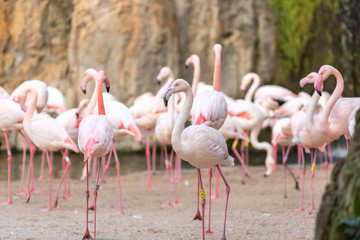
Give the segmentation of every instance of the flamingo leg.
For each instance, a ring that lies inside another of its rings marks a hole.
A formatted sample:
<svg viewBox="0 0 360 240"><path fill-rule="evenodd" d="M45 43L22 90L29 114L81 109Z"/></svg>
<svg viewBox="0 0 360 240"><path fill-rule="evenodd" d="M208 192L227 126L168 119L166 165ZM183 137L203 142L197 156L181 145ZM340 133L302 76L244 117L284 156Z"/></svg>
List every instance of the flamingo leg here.
<svg viewBox="0 0 360 240"><path fill-rule="evenodd" d="M61 178L56 192L54 197L55 199L54 206L57 207L58 201L58 195L62 184L66 178L68 174L71 164L71 162L69 158L61 151L61 153L62 153L66 163L65 162L66 166L64 169L63 174ZM64 185L66 184L65 182Z"/></svg>
<svg viewBox="0 0 360 240"><path fill-rule="evenodd" d="M148 179L148 189L152 189L151 182L151 172L150 155L150 140L151 130L149 130L151 129L147 130L147 135L146 146L146 150L145 150L147 162Z"/></svg>
<svg viewBox="0 0 360 240"><path fill-rule="evenodd" d="M330 169L332 170L334 165L333 162L333 158L331 145L329 142L328 147L328 151L330 162Z"/></svg>
<svg viewBox="0 0 360 240"><path fill-rule="evenodd" d="M328 176L328 152L326 148L325 149L325 155L324 153L325 157L325 163L326 177L326 183L330 182L329 181Z"/></svg>
<svg viewBox="0 0 360 240"><path fill-rule="evenodd" d="M178 199L177 189L176 184L177 180L176 182L176 168L175 170L175 174L173 170L172 172L172 178L174 179L173 183L174 187L174 193L175 201L174 205L177 206L182 206L182 204ZM172 166L172 163L174 152L173 148L171 148L171 152L170 163ZM177 156L176 154L175 158L175 160Z"/></svg>
<svg viewBox="0 0 360 240"><path fill-rule="evenodd" d="M86 214L86 228L85 233L82 239L90 239L92 238L89 231L88 226L88 206L90 194L89 193L88 173L88 161L89 157L88 156L85 160L86 163L85 164L86 182Z"/></svg>
<svg viewBox="0 0 360 240"><path fill-rule="evenodd" d="M176 153L175 155L175 177L176 181L181 181L182 176L181 169L181 163L182 165L181 159Z"/></svg>
<svg viewBox="0 0 360 240"><path fill-rule="evenodd" d="M41 211L50 211L52 210L51 201L51 194L52 184L53 172L52 159L50 158L53 158L49 156L49 152L47 150L46 152L46 156L48 161L49 169L49 204L48 208L44 209L41 209Z"/></svg>
<svg viewBox="0 0 360 240"><path fill-rule="evenodd" d="M24 141L23 144L23 154L22 171L20 185L19 191L16 193L19 195L23 195L26 193L23 190L23 182L25 173L26 157L26 141Z"/></svg>
<svg viewBox="0 0 360 240"><path fill-rule="evenodd" d="M283 162L282 160L283 164L283 171L284 177L283 175L284 183L284 198L287 198L286 185L286 170L285 163L286 165L285 156L285 150L283 146L282 148L282 152Z"/></svg>
<svg viewBox="0 0 360 240"><path fill-rule="evenodd" d="M28 170L27 187L26 193L25 195L25 199L26 203L28 203L30 199L30 180L31 172L31 168L33 164L33 159L35 151L36 150L35 147L31 144L30 146L29 144L30 157Z"/></svg>
<svg viewBox="0 0 360 240"><path fill-rule="evenodd" d="M8 159L7 157L8 167L8 201L1 204L2 205L7 205L12 204L11 187L11 171L12 155L10 147L8 138L7 131L4 131L5 140L7 149Z"/></svg>
<svg viewBox="0 0 360 240"><path fill-rule="evenodd" d="M303 205L304 188L305 179L306 171L305 161L304 156L303 147L299 145L299 151L300 157L302 161L302 175L301 192L300 203L299 210L302 211L304 210Z"/></svg>
<svg viewBox="0 0 360 240"><path fill-rule="evenodd" d="M212 199L211 192L211 185L212 173L212 169L211 167L208 171L209 175L209 213L208 228L206 231L206 233L214 233L211 230L210 226L211 216L211 197Z"/></svg>
<svg viewBox="0 0 360 240"><path fill-rule="evenodd" d="M195 215L193 219L194 220L200 220L201 222L202 218L202 217L199 210L199 203L200 205L199 201L200 197L199 198L200 186L199 176L198 178L198 182L197 186L198 184L197 197L197 210Z"/></svg>
<svg viewBox="0 0 360 240"><path fill-rule="evenodd" d="M246 176L250 178L251 180L255 181L254 179L249 172L247 167L245 163L243 158L239 153L236 148L237 146L237 140L239 139L235 139L235 140L232 146L232 150L235 154L241 164L241 165ZM217 173L217 180L218 178L218 171ZM245 181L241 182L244 183L244 182Z"/></svg>
<svg viewBox="0 0 360 240"><path fill-rule="evenodd" d="M156 171L156 150L157 146L156 141L157 139L155 134L154 132L153 137L152 153L152 173L154 174Z"/></svg>
<svg viewBox="0 0 360 240"><path fill-rule="evenodd" d="M204 215L205 209L205 193L203 187L201 176L201 172L199 168L197 168L197 172L199 185L200 190L198 191L200 194L201 198L202 214L202 234L203 238L201 239L205 240L205 229L204 225L205 225L204 221L205 219Z"/></svg>
<svg viewBox="0 0 360 240"><path fill-rule="evenodd" d="M43 180L44 165L45 159L45 153L46 152L42 151L41 161L40 170L40 175L38 179L39 181Z"/></svg>
<svg viewBox="0 0 360 240"><path fill-rule="evenodd" d="M120 172L120 162L114 145L113 143L112 150L113 150L116 164L117 178L118 183L119 199L120 210L120 214L124 214L122 203L122 193L121 189Z"/></svg>
<svg viewBox="0 0 360 240"><path fill-rule="evenodd" d="M226 192L227 198L226 196L225 213L224 222L223 233L222 240L225 240L226 238L226 233L225 235L226 227L226 222L227 214L228 202L230 191L230 187L223 174L221 171L220 166L218 165L216 166L219 171L220 175L222 178L226 186Z"/></svg>
<svg viewBox="0 0 360 240"><path fill-rule="evenodd" d="M313 215L314 213L315 206L314 203L314 183L315 171L316 163L317 150L313 150L315 151L312 157L311 176L311 204L309 212L309 215Z"/></svg>
<svg viewBox="0 0 360 240"><path fill-rule="evenodd" d="M168 158L168 156L166 144L163 144L163 146L165 157L166 174L167 182L167 193L168 201L167 203L162 205L162 207L171 207L172 205L170 201L170 179L169 172L170 162Z"/></svg>
<svg viewBox="0 0 360 240"><path fill-rule="evenodd" d="M273 152L273 156L274 162L273 171L274 173L277 169L277 144L272 144Z"/></svg>
<svg viewBox="0 0 360 240"><path fill-rule="evenodd" d="M291 146L288 146L284 156L283 158L283 162L284 166L288 171L294 180L295 182L295 189L300 190L298 181L295 175L288 166L287 163L288 156L291 148Z"/></svg>
<svg viewBox="0 0 360 240"><path fill-rule="evenodd" d="M98 192L99 188L100 190L100 185L98 184L99 182L99 178L101 166L101 162L103 158L104 157L100 157L99 160L98 168L97 173L96 180L94 188L94 239L96 239L96 203Z"/></svg>

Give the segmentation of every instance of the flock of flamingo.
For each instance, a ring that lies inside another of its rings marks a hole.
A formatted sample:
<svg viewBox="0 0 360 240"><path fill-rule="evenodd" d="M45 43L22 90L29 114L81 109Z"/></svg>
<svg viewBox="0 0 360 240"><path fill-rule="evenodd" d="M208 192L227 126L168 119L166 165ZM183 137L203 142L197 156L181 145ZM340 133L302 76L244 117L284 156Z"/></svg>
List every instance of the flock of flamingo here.
<svg viewBox="0 0 360 240"><path fill-rule="evenodd" d="M103 91L103 84L109 93L110 82L105 72L88 69L84 72L81 87L85 95L88 82L95 80L96 84L91 99L83 99L77 108L66 110L64 97L60 91L38 80L25 81L9 95L4 88L0 88L0 127L4 135L8 157L8 201L2 204L12 204L11 179L11 167L12 157L8 134L12 131L17 131L23 138L23 167L19 194L25 194L25 201L30 202L31 193L35 192L33 176L33 159L36 148L43 150L42 167L45 157L49 166L49 196L48 207L41 210L46 211L52 210L52 183L53 173L52 160L53 152L60 151L62 155L63 173L55 194L54 205L58 205L58 197L62 184L64 184L63 198L71 199L69 171L71 164L68 151L83 152L85 164L82 179L86 180L86 227L83 239L92 238L88 225L88 211L94 210L93 236L96 237L96 202L99 190L114 154L116 164L120 205L120 213L123 213L121 197L120 164L114 143L125 135L131 135L143 142L141 129L147 132L145 150L148 172L148 189L152 189L151 180L151 169L155 167L156 142L160 143L164 152L168 190L168 201L164 206L173 206L170 200L170 187L172 181L175 195L175 205L181 205L177 195L176 184L181 178L181 158L197 168L198 185L197 210L194 219L202 220L202 238L205 239L205 194L200 169L208 169L210 184L212 175L212 168L216 168L216 181L215 194L211 195L211 184L209 186L209 219L207 233L211 233L210 225L211 199L218 197L218 183L220 176L226 185L225 215L222 238L226 240L226 218L230 191L230 187L221 170L221 165L234 166L234 158L230 156L226 140L233 139L232 150L242 167L244 176L253 179L247 167L248 157L247 147L250 142L253 148L266 151L264 176L269 176L276 170L277 146L281 147L283 155L284 175L289 171L299 189L298 178L286 164L290 148L296 145L298 149L298 176L302 168L300 210L303 210L303 197L304 181L306 172L304 150L311 154L311 203L309 214L314 214L313 188L317 154L324 152L331 157L330 143L344 135L348 143L354 131L356 113L360 105L360 98L341 97L344 83L340 71L329 65L323 65L318 72L312 72L299 81L301 89L307 84L313 84L315 89L312 97L304 92L296 94L285 88L273 85L260 85L260 77L255 73L248 73L242 78L240 88L243 92L250 86L244 99L235 100L222 93L220 87L221 57L222 45L216 44L213 49L214 59L213 86L200 81L200 58L194 54L184 61L186 67L193 65L194 73L191 87L184 79L175 79L170 67L163 67L157 77L158 82L166 81L156 95L145 93L138 97L130 108L120 102L112 95ZM93 202L89 205L89 164L93 161L95 182ZM323 91L324 81L334 74L336 81L336 86L332 94ZM272 139L268 142L258 140L259 132L266 127L272 128ZM27 147L30 153L26 190L23 190L24 174ZM170 157L168 157L167 145L171 145ZM185 123L191 120L191 125L185 128ZM48 113L56 113L56 118L51 117ZM237 145L242 140L239 154ZM152 154L150 144L152 136L153 140ZM286 186L284 186L284 197L286 197Z"/></svg>

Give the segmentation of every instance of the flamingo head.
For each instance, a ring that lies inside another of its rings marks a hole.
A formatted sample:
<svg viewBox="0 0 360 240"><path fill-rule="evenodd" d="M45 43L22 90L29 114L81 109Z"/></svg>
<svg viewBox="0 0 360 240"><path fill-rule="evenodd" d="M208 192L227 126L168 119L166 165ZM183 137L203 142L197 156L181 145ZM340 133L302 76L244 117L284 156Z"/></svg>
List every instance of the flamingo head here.
<svg viewBox="0 0 360 240"><path fill-rule="evenodd" d="M323 81L327 79L332 73L334 69L332 66L328 65L324 65L322 66L321 66L318 72L319 75L318 76L314 84L315 89L319 94L321 97L321 92L323 89Z"/></svg>
<svg viewBox="0 0 360 240"><path fill-rule="evenodd" d="M97 77L98 77L100 81L104 82L107 92L109 93L110 89L110 82L105 71L101 70L97 73Z"/></svg>
<svg viewBox="0 0 360 240"><path fill-rule="evenodd" d="M90 69L88 69L84 72L82 81L81 82L81 90L82 90L85 95L86 93L86 89L87 83L93 79L95 79L97 74L97 71L94 69L88 68Z"/></svg>
<svg viewBox="0 0 360 240"><path fill-rule="evenodd" d="M271 175L273 170L273 167L275 163L273 156L272 158L272 153L270 157L270 155L268 155L265 160L266 171L264 175L264 177L267 177Z"/></svg>
<svg viewBox="0 0 360 240"><path fill-rule="evenodd" d="M200 61L199 57L197 56L199 55L193 54L191 56L186 59L185 64L185 68L189 68L187 67L191 64L199 63Z"/></svg>
<svg viewBox="0 0 360 240"><path fill-rule="evenodd" d="M184 92L188 89L190 89L190 84L189 86L188 82L183 79L176 79L166 91L163 98L165 106L167 107L168 102L170 98L173 93Z"/></svg>
<svg viewBox="0 0 360 240"><path fill-rule="evenodd" d="M302 78L299 82L300 88L300 92L302 89L306 84L313 83L315 82L318 76L318 73L314 72L309 73L306 77Z"/></svg>
<svg viewBox="0 0 360 240"><path fill-rule="evenodd" d="M158 75L157 76L157 80L158 84L162 84L160 83L165 79L170 78L168 77L173 77L173 75L172 71L169 67L165 66L166 67L162 67Z"/></svg>

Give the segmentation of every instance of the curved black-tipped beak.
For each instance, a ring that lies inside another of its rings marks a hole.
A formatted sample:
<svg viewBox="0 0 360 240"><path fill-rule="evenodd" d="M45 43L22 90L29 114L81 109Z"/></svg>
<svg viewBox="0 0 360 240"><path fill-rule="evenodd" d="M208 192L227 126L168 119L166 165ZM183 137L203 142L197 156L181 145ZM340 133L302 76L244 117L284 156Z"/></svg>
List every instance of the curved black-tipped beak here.
<svg viewBox="0 0 360 240"><path fill-rule="evenodd" d="M317 90L315 91L321 96L322 96L322 92Z"/></svg>
<svg viewBox="0 0 360 240"><path fill-rule="evenodd" d="M298 89L301 91L304 89L301 87Z"/></svg>
<svg viewBox="0 0 360 240"><path fill-rule="evenodd" d="M245 89L241 89L241 92L244 93L247 91Z"/></svg>
<svg viewBox="0 0 360 240"><path fill-rule="evenodd" d="M162 83L158 80L157 79L157 84L160 85Z"/></svg>
<svg viewBox="0 0 360 240"><path fill-rule="evenodd" d="M84 90L82 90L85 95L86 95L86 89Z"/></svg>
<svg viewBox="0 0 360 240"><path fill-rule="evenodd" d="M79 113L76 113L76 118L79 119Z"/></svg>
<svg viewBox="0 0 360 240"><path fill-rule="evenodd" d="M109 87L106 87L107 92L109 93L110 89L110 85Z"/></svg>
<svg viewBox="0 0 360 240"><path fill-rule="evenodd" d="M163 99L165 107L167 107L168 103L168 99L166 98L166 94L165 92Z"/></svg>
<svg viewBox="0 0 360 240"><path fill-rule="evenodd" d="M185 64L185 69L189 68L187 67L189 66Z"/></svg>

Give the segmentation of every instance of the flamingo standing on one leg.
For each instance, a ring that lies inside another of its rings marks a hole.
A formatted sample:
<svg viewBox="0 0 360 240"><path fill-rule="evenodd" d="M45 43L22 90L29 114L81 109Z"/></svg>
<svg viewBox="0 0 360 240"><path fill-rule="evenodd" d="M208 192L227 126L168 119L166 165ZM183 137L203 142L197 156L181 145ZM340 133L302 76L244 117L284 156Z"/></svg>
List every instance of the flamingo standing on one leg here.
<svg viewBox="0 0 360 240"><path fill-rule="evenodd" d="M234 166L234 159L229 155L226 143L220 132L213 128L203 125L193 125L184 129L184 125L187 119L191 109L193 100L193 94L190 86L184 79L177 79L171 86L164 95L165 106L169 98L174 93L181 92L185 92L186 98L184 105L177 119L172 133L172 137L171 141L174 149L181 158L187 161L192 165L197 168L200 188L202 211L202 235L205 240L204 218L205 196L201 176L200 168L209 168L216 167L219 171L222 178L226 186L226 195L227 193L225 208L225 212L224 225L222 239L226 239L226 221L228 201L230 191L230 187L224 177L219 166L221 164L228 166Z"/></svg>
<svg viewBox="0 0 360 240"><path fill-rule="evenodd" d="M91 237L88 227L88 210L89 212L88 203L89 197L88 174L88 159L95 157L100 157L100 161L104 156L110 152L113 141L113 127L111 122L105 115L105 111L102 93L102 84L105 84L107 91L109 91L110 83L105 72L100 70L96 75L96 86L99 115L91 114L87 115L81 122L79 126L78 141L79 149L84 155L84 160L86 163L86 180L87 184L86 191L86 199L87 203L86 208L86 230L83 239L87 239ZM97 193L99 189L98 181L99 177L100 168L97 174L97 178L94 193L95 202L94 211L94 238L96 238L96 203ZM88 81L87 77L93 77L90 75L84 74L84 78L82 81L81 87L84 92L86 91L86 84Z"/></svg>
<svg viewBox="0 0 360 240"><path fill-rule="evenodd" d="M77 146L69 136L66 131L56 120L52 118L48 115L44 113L34 115L38 95L36 89L29 87L24 90L19 96L19 100L21 104L23 109L26 109L26 114L23 121L24 129L26 133L35 145L42 150L46 152L47 159L49 166L49 204L47 209L42 209L45 211L49 211L52 209L51 204L51 198L52 178L53 174L52 169L52 159L50 159L48 151L58 151L66 148L78 152ZM62 181L66 175L71 163L68 158L68 164L66 169L62 177ZM27 98L31 98L29 106L27 108L25 105ZM29 176L28 177L28 187L27 192L29 192ZM29 164L29 174L31 167Z"/></svg>

